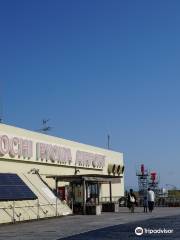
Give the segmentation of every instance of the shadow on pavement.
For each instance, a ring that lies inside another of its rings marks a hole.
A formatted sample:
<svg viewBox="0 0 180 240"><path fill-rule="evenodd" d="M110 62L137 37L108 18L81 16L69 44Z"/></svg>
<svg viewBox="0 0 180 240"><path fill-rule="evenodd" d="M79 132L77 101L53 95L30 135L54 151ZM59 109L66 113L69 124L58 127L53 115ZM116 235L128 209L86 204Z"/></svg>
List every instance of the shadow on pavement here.
<svg viewBox="0 0 180 240"><path fill-rule="evenodd" d="M142 240L146 239L150 239L157 240L155 239L179 240L180 238L180 214L179 216L175 216L162 218L151 219L144 221L140 221L132 223L124 224L103 228L72 236L64 238L59 238L62 240L116 240L123 239L121 240L134 239L142 239ZM143 234L139 236L135 234L135 229L140 226L143 230Z"/></svg>

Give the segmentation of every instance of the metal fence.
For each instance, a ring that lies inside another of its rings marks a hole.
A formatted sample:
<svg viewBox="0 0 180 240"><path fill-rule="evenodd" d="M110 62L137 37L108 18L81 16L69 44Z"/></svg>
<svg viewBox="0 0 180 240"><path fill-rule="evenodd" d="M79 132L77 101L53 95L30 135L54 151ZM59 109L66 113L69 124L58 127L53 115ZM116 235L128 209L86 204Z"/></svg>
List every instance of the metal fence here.
<svg viewBox="0 0 180 240"><path fill-rule="evenodd" d="M16 201L11 201L13 202L6 202L6 206L0 206L1 215L0 217L2 217L2 215L6 216L6 218L10 220L6 222L10 222L15 223L15 222L28 220L44 218L50 217L54 217L58 216L62 214L63 216L63 211L61 214L60 212L60 208L62 212L63 203L57 203L57 201L53 204L48 203L46 204L40 204L39 201L35 201L34 203L28 204L17 204ZM3 222L1 221L0 221L1 224Z"/></svg>
<svg viewBox="0 0 180 240"><path fill-rule="evenodd" d="M172 197L156 197L155 204L155 206L162 207L180 207L180 198L170 196ZM117 203L119 203L119 206L122 207L126 207L127 205L127 197L125 196L120 196L118 197L112 197L112 202ZM137 206L142 207L143 205L143 199L139 197L137 197ZM102 203L106 202L110 202L110 197L102 197L101 200Z"/></svg>

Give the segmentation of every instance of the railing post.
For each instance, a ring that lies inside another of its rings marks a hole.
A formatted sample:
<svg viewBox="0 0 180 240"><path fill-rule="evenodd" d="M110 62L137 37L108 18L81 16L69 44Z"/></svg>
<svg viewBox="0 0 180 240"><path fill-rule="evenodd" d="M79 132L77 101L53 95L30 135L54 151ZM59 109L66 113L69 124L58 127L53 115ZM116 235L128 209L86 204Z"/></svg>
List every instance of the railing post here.
<svg viewBox="0 0 180 240"><path fill-rule="evenodd" d="M39 199L37 199L37 218L38 220L40 216L39 215Z"/></svg>
<svg viewBox="0 0 180 240"><path fill-rule="evenodd" d="M57 203L57 195L56 197L56 214L55 212L56 218L58 214Z"/></svg>
<svg viewBox="0 0 180 240"><path fill-rule="evenodd" d="M13 217L12 222L15 223L15 201L13 201L13 208L12 206L13 213Z"/></svg>

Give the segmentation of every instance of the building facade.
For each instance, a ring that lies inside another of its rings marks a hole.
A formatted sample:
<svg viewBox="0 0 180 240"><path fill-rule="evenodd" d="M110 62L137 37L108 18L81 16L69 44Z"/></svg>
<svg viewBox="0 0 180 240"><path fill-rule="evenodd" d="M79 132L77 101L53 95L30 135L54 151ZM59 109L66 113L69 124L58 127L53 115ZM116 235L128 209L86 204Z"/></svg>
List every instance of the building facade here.
<svg viewBox="0 0 180 240"><path fill-rule="evenodd" d="M53 189L56 187L53 179L46 177L53 175L76 175L80 174L82 175L93 174L104 175L121 176L120 182L112 184L112 197L116 198L124 196L124 171L123 154L118 152L113 151L92 146L43 134L7 125L3 124L0 124L0 173L15 173L19 175L25 175L37 172L44 182ZM101 199L109 197L109 184L102 184L100 190L100 195ZM58 187L62 190L61 187L68 186L68 183L58 183Z"/></svg>

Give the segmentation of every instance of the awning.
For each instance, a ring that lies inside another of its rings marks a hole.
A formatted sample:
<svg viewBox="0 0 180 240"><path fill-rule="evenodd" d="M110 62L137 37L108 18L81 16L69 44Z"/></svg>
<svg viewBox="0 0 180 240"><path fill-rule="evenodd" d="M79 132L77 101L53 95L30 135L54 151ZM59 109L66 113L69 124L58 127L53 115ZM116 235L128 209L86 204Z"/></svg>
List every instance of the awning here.
<svg viewBox="0 0 180 240"><path fill-rule="evenodd" d="M72 182L77 183L85 181L88 182L108 183L110 182L113 183L120 183L121 181L122 176L118 176L94 174L86 174L84 175L49 175L45 177L48 178L52 178L57 181L66 182Z"/></svg>

